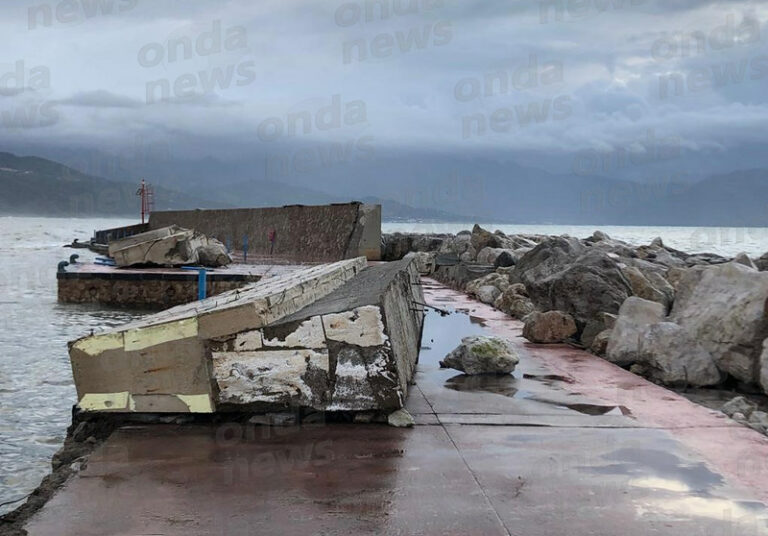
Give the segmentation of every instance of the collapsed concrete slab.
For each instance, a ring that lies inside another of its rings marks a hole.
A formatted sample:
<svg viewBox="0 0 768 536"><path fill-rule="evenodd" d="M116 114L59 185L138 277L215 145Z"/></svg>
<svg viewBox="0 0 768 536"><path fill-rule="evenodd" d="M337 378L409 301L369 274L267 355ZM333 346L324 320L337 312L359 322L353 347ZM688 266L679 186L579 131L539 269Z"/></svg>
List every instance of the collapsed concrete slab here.
<svg viewBox="0 0 768 536"><path fill-rule="evenodd" d="M134 235L123 239L110 242L108 252L119 267L148 265L167 266L198 265L216 267L230 264L232 260L222 243L193 230L182 228L174 225Z"/></svg>
<svg viewBox="0 0 768 536"><path fill-rule="evenodd" d="M413 375L419 351L423 313L420 305L423 301L417 270L410 260L371 266L333 292L301 310L263 328L223 337L212 343L213 374L218 388L218 402L223 405L260 409L277 405L288 407L309 407L319 410L336 411L393 410L403 406L409 383Z"/></svg>
<svg viewBox="0 0 768 536"><path fill-rule="evenodd" d="M418 275L409 260L365 268L364 257L297 271L198 302L176 307L127 325L70 343L70 356L81 409L85 411L203 413L219 411L259 411L305 408L328 411L392 410L402 407L419 352L422 321L422 297Z"/></svg>

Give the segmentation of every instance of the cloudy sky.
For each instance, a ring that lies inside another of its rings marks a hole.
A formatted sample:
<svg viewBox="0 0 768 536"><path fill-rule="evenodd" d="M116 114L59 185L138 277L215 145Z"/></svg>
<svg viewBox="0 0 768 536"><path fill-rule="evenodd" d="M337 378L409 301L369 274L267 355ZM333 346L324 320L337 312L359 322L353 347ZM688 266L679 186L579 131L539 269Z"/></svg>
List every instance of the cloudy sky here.
<svg viewBox="0 0 768 536"><path fill-rule="evenodd" d="M0 5L0 32L3 36L0 63L0 143L12 148L19 144L90 147L109 150L140 140L170 144L178 156L236 158L279 144L335 140L374 143L379 150L485 150L535 156L542 168L562 156L585 168L594 167L593 154L642 154L672 145L693 154L727 154L737 169L739 149L765 143L768 121L768 1L644 0L359 0L355 1L309 0L91 0L33 1L7 0Z"/></svg>

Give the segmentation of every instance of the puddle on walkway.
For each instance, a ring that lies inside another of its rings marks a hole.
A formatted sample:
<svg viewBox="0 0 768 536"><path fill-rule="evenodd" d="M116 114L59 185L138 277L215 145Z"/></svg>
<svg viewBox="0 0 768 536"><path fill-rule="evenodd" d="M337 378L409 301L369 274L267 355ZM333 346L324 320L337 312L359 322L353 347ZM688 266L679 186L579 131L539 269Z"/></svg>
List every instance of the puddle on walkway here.
<svg viewBox="0 0 768 536"><path fill-rule="evenodd" d="M463 374L459 374L446 381L445 387L456 391L467 392L477 392L479 391L502 395L511 398L526 398L531 396L531 392L521 391L518 378L512 375L492 375L470 376Z"/></svg>
<svg viewBox="0 0 768 536"><path fill-rule="evenodd" d="M635 500L638 516L661 515L679 518L702 517L730 525L734 535L768 534L768 510L764 504L756 501L733 499L723 495L726 484L722 476L711 471L703 462L687 462L664 449L622 448L603 456L606 465L580 468L581 471L595 474L625 476L629 478L628 487L649 490L647 497Z"/></svg>
<svg viewBox="0 0 768 536"><path fill-rule="evenodd" d="M684 463L679 457L664 450L657 449L623 448L612 452L602 457L607 461L612 463L602 466L585 468L585 471L601 474L624 475L639 479L658 479L676 482L676 487L684 488L689 491L701 494L710 494L712 490L724 483L722 476L709 470L704 463Z"/></svg>
<svg viewBox="0 0 768 536"><path fill-rule="evenodd" d="M444 317L433 310L428 309L425 316L422 340L422 345L419 357L419 365L439 367L439 361L441 360L461 343L462 338L473 335L479 335L488 334L481 322L473 321L473 317L451 309L445 309L452 313Z"/></svg>
<svg viewBox="0 0 768 536"><path fill-rule="evenodd" d="M419 371L427 375L422 381L434 382L454 391L470 393L489 393L515 399L525 399L530 402L537 402L565 412L574 411L583 415L598 416L606 415L615 416L630 415L629 409L621 406L610 406L586 403L568 403L561 401L548 399L547 394L556 391L564 397L571 393L564 393L558 383L574 383L567 377L543 372L536 374L532 373L530 366L523 362L512 375L486 375L468 376L451 369L439 369L439 362L449 353L459 345L463 337L474 335L491 334L486 328L486 320L461 310L445 309L451 313L444 316L432 310L428 310L426 314L419 363Z"/></svg>

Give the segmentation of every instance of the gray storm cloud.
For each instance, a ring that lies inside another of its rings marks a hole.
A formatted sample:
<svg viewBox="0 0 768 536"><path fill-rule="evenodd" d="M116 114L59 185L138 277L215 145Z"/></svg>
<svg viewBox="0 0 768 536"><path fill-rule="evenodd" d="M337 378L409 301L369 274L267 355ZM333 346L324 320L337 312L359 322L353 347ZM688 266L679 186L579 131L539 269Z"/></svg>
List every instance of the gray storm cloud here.
<svg viewBox="0 0 768 536"><path fill-rule="evenodd" d="M71 1L4 2L0 7L4 53L0 68L0 142L37 141L48 144L79 143L107 149L141 135L166 137L178 147L188 139L206 140L194 146L193 154L247 151L254 144L289 143L371 137L379 148L429 148L564 153L630 146L651 130L661 137L678 137L691 152L761 142L768 122L768 46L768 2L615 0L506 2L445 0L251 1L246 0L181 2L138 0L75 0ZM33 88L41 72L48 74L43 88Z"/></svg>

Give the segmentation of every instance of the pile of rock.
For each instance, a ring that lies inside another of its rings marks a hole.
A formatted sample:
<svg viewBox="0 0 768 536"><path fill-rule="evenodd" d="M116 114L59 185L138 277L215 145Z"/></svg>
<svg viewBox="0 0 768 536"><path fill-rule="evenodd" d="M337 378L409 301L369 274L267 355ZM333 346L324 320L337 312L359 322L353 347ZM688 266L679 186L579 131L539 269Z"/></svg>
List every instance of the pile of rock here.
<svg viewBox="0 0 768 536"><path fill-rule="evenodd" d="M768 413L758 410L758 405L742 396L738 396L727 403L722 407L722 411L734 420L759 432L768 435Z"/></svg>
<svg viewBox="0 0 768 536"><path fill-rule="evenodd" d="M714 385L730 377L744 384L761 386L768 392L768 310L768 273L760 272L741 257L717 266L691 268L676 276L676 298L669 314L660 304L634 297L623 304L607 349L606 358L622 366L637 365L637 369L664 384Z"/></svg>
<svg viewBox="0 0 768 536"><path fill-rule="evenodd" d="M524 336L534 343L571 342L665 385L713 386L731 377L745 384L759 384L768 392L768 311L768 274L760 271L768 269L768 253L755 262L743 253L731 259L708 253L690 254L668 247L658 237L648 245L633 246L598 231L584 241L570 236L506 235L500 231L490 232L476 225L473 230L451 235L384 235L385 251L403 253L406 244L419 252L423 272L463 291L525 322Z"/></svg>
<svg viewBox="0 0 768 536"><path fill-rule="evenodd" d="M659 238L647 246L634 247L598 231L585 240L566 236L522 235L507 235L500 231L490 232L477 225L470 231L463 231L455 235L384 235L384 255L404 254L407 247L415 248L420 272L439 279L516 318L525 319L530 325L526 331L534 342L560 342L566 340L576 342L600 354L604 353L609 335L621 306L629 296L636 296L659 303L666 312L671 308L675 298L674 281L692 266L717 264L728 260L711 254L691 255L666 247ZM559 316L528 316L534 312L560 312Z"/></svg>

